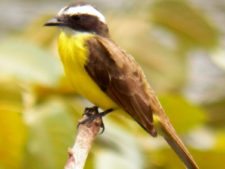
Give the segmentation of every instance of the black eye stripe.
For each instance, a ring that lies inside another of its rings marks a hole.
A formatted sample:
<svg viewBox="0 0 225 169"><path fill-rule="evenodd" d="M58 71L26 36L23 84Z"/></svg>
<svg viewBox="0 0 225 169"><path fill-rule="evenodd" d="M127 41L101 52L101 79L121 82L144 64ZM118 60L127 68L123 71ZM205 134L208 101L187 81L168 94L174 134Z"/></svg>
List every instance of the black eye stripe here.
<svg viewBox="0 0 225 169"><path fill-rule="evenodd" d="M104 36L108 36L108 28L106 24L100 21L98 17L93 15L85 14L77 14L71 15L65 14L61 16L60 15L59 19L64 25L73 29L73 30L77 30L83 32L89 32L98 34Z"/></svg>
<svg viewBox="0 0 225 169"><path fill-rule="evenodd" d="M80 21L82 17L78 15L73 15L75 16L71 16L72 19L78 21L79 19Z"/></svg>

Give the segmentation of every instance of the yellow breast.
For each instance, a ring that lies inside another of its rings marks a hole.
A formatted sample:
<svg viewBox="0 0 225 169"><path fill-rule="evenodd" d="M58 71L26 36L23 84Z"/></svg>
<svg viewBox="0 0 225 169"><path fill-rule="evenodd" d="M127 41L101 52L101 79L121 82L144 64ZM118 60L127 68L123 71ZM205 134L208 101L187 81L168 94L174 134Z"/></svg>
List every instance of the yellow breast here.
<svg viewBox="0 0 225 169"><path fill-rule="evenodd" d="M89 58L88 59L89 54L89 51L85 44L88 39L93 37L95 35L89 34L79 33L75 35L69 35L63 32L62 32L59 37L58 43L60 56L63 63L65 72L67 77L72 83L76 91L96 105L104 109L114 108L117 107L115 103L103 92L91 78L85 70L84 66Z"/></svg>

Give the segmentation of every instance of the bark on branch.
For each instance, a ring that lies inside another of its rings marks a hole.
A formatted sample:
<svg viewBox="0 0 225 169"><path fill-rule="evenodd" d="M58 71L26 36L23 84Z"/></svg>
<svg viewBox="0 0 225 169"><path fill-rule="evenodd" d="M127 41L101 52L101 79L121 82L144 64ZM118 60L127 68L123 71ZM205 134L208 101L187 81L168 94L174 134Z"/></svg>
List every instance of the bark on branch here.
<svg viewBox="0 0 225 169"><path fill-rule="evenodd" d="M102 121L101 117L98 117L94 119L95 120L85 122L86 123L80 123L79 128L78 126L77 134L74 145L73 146L70 150L69 148L69 157L64 169L83 169L89 152L92 145L92 143L99 132L99 131L101 127ZM88 118L90 118L90 116L98 114L98 112L94 109L85 109L85 112L80 122L83 122ZM87 110L88 112L88 117L87 114Z"/></svg>

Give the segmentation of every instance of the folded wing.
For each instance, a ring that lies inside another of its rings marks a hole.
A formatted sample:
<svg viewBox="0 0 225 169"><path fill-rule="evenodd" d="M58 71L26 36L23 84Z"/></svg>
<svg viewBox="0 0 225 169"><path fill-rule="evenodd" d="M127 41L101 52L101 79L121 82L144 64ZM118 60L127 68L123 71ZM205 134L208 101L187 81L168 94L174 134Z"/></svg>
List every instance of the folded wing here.
<svg viewBox="0 0 225 169"><path fill-rule="evenodd" d="M86 70L92 78L105 93L116 103L123 109L133 118L148 132L153 136L156 136L156 131L153 125L153 117L152 110L150 104L150 97L147 91L147 84L143 73L140 67L136 63L132 57L128 55L111 41L105 38L97 36L89 40L87 44L89 49L89 58L87 63L85 67Z"/></svg>

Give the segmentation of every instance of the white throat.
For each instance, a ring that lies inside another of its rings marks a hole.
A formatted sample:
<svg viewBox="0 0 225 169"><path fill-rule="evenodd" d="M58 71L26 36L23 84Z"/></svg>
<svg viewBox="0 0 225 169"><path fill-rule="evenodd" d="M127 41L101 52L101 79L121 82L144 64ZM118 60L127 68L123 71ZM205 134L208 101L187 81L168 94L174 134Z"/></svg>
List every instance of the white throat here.
<svg viewBox="0 0 225 169"><path fill-rule="evenodd" d="M89 32L75 30L71 28L67 27L61 27L61 30L66 33L66 34L70 36L74 36L80 34L92 34Z"/></svg>

